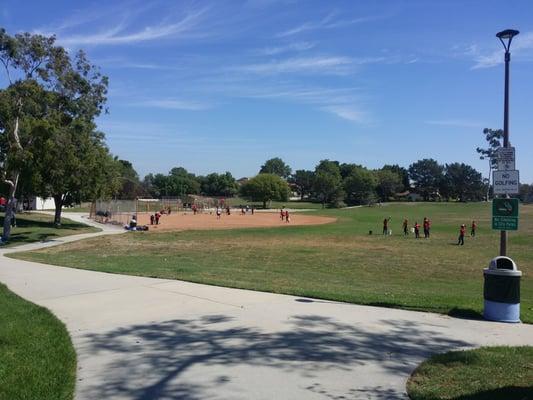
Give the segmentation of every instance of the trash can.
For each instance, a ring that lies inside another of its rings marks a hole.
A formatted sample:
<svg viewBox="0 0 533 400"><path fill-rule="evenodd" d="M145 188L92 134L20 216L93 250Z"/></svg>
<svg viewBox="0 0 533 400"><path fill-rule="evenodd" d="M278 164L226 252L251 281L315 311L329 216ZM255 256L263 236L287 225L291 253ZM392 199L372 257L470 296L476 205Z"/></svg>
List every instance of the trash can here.
<svg viewBox="0 0 533 400"><path fill-rule="evenodd" d="M491 260L488 268L484 269L484 318L489 320L503 322L520 322L520 279L522 272L518 270L514 261L508 257L500 256Z"/></svg>

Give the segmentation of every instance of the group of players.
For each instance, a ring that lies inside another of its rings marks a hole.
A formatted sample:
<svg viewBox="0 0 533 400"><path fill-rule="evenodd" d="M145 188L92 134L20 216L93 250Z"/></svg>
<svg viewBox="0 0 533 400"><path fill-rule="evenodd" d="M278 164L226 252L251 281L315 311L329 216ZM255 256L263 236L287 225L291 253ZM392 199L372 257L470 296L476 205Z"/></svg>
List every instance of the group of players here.
<svg viewBox="0 0 533 400"><path fill-rule="evenodd" d="M422 227L416 220L412 228L412 232L415 234L415 238L418 239L420 238L420 228L423 227L424 238L429 239L431 232L431 226L432 224L430 219L424 216ZM392 233L390 228L391 216L383 220L383 235L391 235ZM459 231L459 235L457 245L464 245L464 239L466 232L466 224L461 224ZM404 236L409 236L409 222L407 218L405 218L402 225ZM474 219L471 224L471 231L470 233L471 237L476 236L477 224Z"/></svg>

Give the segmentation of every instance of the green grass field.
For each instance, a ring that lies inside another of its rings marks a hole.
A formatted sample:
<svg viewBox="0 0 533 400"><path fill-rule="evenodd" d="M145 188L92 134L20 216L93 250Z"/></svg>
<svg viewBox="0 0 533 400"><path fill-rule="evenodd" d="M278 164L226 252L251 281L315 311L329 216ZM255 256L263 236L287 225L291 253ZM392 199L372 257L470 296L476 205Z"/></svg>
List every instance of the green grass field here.
<svg viewBox="0 0 533 400"><path fill-rule="evenodd" d="M13 400L17 399L34 400L63 400L72 399L75 385L76 357L70 338L64 325L46 309L35 305L26 301L9 291L4 285L0 284L0 400Z"/></svg>
<svg viewBox="0 0 533 400"><path fill-rule="evenodd" d="M483 307L483 268L487 266L491 258L498 255L499 233L490 228L490 204L482 203L463 204L455 203L405 203L341 210L323 210L314 213L338 217L337 222L329 225L276 228L129 234L97 238L33 252L19 253L12 257L72 267L117 273L185 280L209 284L305 296L365 304L442 313L459 316L479 317ZM522 320L533 324L533 206L521 206L520 231L510 232L508 251L523 272L521 292ZM432 234L429 240L402 237L401 231L402 218L407 217L412 225L416 219L421 223L424 215L432 219ZM473 218L479 223L477 238L467 236L465 246L455 246L460 223L469 225ZM383 218L391 216L392 236L380 236Z"/></svg>
<svg viewBox="0 0 533 400"><path fill-rule="evenodd" d="M17 226L12 228L10 241L1 247L9 247L29 243L49 240L59 237L85 233L98 232L99 229L72 221L66 218L62 218L62 227L56 228L53 223L53 216L39 213L20 213L16 215ZM4 214L0 213L0 226L3 226Z"/></svg>
<svg viewBox="0 0 533 400"><path fill-rule="evenodd" d="M434 356L420 365L407 383L407 390L411 400L443 400L447 399L480 400L524 400L533 399L533 347L525 346L523 347L487 347L465 351L455 351Z"/></svg>

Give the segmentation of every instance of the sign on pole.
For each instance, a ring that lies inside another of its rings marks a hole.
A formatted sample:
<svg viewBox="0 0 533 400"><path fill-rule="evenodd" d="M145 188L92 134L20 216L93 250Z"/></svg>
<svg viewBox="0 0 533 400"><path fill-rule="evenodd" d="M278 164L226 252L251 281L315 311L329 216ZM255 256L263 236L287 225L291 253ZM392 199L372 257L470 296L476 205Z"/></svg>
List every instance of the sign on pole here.
<svg viewBox="0 0 533 400"><path fill-rule="evenodd" d="M510 199L493 199L492 216L492 229L499 230L518 230L519 206L519 200L514 198Z"/></svg>
<svg viewBox="0 0 533 400"><path fill-rule="evenodd" d="M493 180L494 194L499 195L511 195L519 193L519 170L510 170L508 171L505 170L501 171L493 171Z"/></svg>
<svg viewBox="0 0 533 400"><path fill-rule="evenodd" d="M498 171L504 171L515 170L515 147L502 147L497 150L496 158L498 166Z"/></svg>

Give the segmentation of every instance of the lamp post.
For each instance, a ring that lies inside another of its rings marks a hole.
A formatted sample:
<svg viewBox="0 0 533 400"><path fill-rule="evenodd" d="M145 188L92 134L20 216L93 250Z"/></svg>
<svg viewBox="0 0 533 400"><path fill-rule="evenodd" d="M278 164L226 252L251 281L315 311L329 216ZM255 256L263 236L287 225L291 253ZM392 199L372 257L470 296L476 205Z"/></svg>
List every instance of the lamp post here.
<svg viewBox="0 0 533 400"><path fill-rule="evenodd" d="M507 29L496 34L496 36L501 42L505 50L505 78L504 101L504 138L503 147L510 147L509 138L509 74L510 54L509 50L513 37L519 34L518 30ZM500 231L500 256L506 256L507 250L507 231Z"/></svg>

